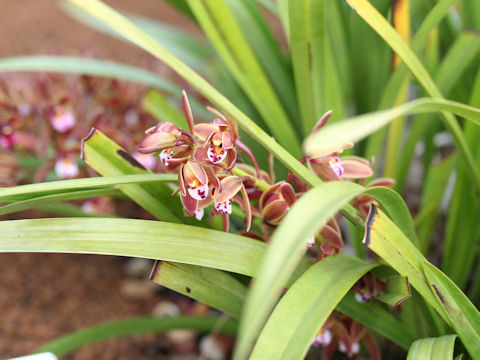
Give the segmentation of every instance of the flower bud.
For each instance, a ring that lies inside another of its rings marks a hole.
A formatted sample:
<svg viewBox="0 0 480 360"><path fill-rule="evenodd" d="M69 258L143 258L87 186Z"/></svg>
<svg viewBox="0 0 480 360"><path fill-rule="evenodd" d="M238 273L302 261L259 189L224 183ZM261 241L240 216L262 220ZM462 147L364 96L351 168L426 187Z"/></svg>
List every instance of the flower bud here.
<svg viewBox="0 0 480 360"><path fill-rule="evenodd" d="M260 207L264 221L275 226L279 223L296 200L295 192L293 188L289 183L282 181L272 186L263 193L260 199Z"/></svg>

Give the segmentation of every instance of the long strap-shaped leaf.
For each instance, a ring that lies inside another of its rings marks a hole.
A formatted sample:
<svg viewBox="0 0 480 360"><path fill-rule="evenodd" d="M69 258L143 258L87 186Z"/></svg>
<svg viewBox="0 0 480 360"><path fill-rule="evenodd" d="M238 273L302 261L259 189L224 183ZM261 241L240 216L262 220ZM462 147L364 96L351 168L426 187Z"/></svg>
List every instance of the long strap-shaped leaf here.
<svg viewBox="0 0 480 360"><path fill-rule="evenodd" d="M410 348L408 353L407 360L453 360L453 354L456 336L457 335L448 335L440 337L420 339L414 342Z"/></svg>
<svg viewBox="0 0 480 360"><path fill-rule="evenodd" d="M314 265L299 278L278 304L265 326L249 359L303 359L317 332L341 299L359 278L375 266L371 264L365 264L362 260L346 254L340 254L323 259Z"/></svg>
<svg viewBox="0 0 480 360"><path fill-rule="evenodd" d="M150 174L140 174L98 177L55 181L23 185L0 189L0 202L7 201L14 201L30 199L34 197L83 190L92 189L123 184L154 182L168 181L166 182L175 182L179 178L173 174Z"/></svg>
<svg viewBox="0 0 480 360"><path fill-rule="evenodd" d="M470 301L455 284L452 280L451 280L437 268L428 262L424 262L423 268L429 284L439 304L445 311L454 329L460 338L473 359L480 359L480 313Z"/></svg>
<svg viewBox="0 0 480 360"><path fill-rule="evenodd" d="M424 113L440 111L448 111L459 115L480 125L480 109L449 100L424 98L415 100L392 109L361 115L326 127L311 136L305 141L304 146L307 155L314 156L323 156L333 152L337 149L350 142L356 142L366 137L379 129L398 117L416 113Z"/></svg>
<svg viewBox="0 0 480 360"><path fill-rule="evenodd" d="M118 338L147 333L152 333L163 332L176 329L188 329L200 332L206 332L213 331L232 335L236 333L236 322L229 319L224 319L214 316L199 317L195 316L181 316L177 317L166 317L162 318L144 317L127 319L95 326L72 333L55 340L39 348L36 352L51 352L58 356L62 356L89 344L114 338Z"/></svg>
<svg viewBox="0 0 480 360"><path fill-rule="evenodd" d="M384 17L366 0L345 0L389 45L398 55L410 70L429 95L435 98L442 98L442 95L426 70L415 54L396 32ZM451 132L457 146L468 166L471 170L471 174L473 181L475 187L480 191L480 171L468 146L463 135L461 128L453 115L450 113L443 111L441 112L445 125Z"/></svg>
<svg viewBox="0 0 480 360"><path fill-rule="evenodd" d="M14 220L0 222L0 252L58 252L103 254L165 260L215 268L234 272L251 276L255 275L266 245L261 242L241 236L203 228L185 225L154 221L128 219L82 218L65 218L61 219L48 219Z"/></svg>
<svg viewBox="0 0 480 360"><path fill-rule="evenodd" d="M50 195L40 196L30 199L18 201L5 205L0 207L0 216L25 210L37 208L46 205L59 202L73 200L83 199L106 196L107 197L120 197L124 196L119 190L111 188L102 188L104 189L81 190L54 194Z"/></svg>
<svg viewBox="0 0 480 360"><path fill-rule="evenodd" d="M13 57L0 59L0 72L19 71L38 71L62 73L86 74L96 76L107 77L139 83L172 93L180 94L180 89L175 85L165 80L154 73L140 68L111 61L103 60L90 59L68 56L59 56L39 55L37 56Z"/></svg>
<svg viewBox="0 0 480 360"><path fill-rule="evenodd" d="M306 240L313 235L339 210L352 199L361 194L367 194L374 197L391 213L397 218L404 219L409 217L407 209L399 197L392 197L392 191L381 188L370 190L356 184L347 182L328 182L310 190L296 202L275 232L261 266L247 298L239 330L239 338L237 342L235 355L235 359L245 359L249 353L250 348L279 296L281 290L285 285L306 249ZM406 219L404 228L412 228L413 224ZM408 233L415 233L411 229ZM392 226L400 232L396 226ZM386 228L385 233L390 232Z"/></svg>
<svg viewBox="0 0 480 360"><path fill-rule="evenodd" d="M154 221L130 219L91 218L64 218L60 219L36 219L0 221L0 252L42 252L85 253L137 257L170 261L214 268L251 276L256 274L260 261L265 251L266 244L246 237L214 230L186 225ZM298 278L309 266L308 261L302 261L295 272L293 279Z"/></svg>

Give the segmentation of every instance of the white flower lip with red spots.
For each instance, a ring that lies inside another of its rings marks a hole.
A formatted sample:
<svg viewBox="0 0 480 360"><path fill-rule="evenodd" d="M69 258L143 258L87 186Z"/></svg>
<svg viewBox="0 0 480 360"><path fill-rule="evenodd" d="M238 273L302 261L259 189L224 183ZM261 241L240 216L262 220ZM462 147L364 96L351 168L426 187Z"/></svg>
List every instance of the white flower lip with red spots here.
<svg viewBox="0 0 480 360"><path fill-rule="evenodd" d="M196 200L204 200L208 197L209 189L208 185L200 185L196 187L192 187L188 186L188 192L191 197Z"/></svg>
<svg viewBox="0 0 480 360"><path fill-rule="evenodd" d="M168 166L169 164L169 160L173 159L173 155L171 149L169 148L170 149L166 149L162 150L159 156L160 159L163 165Z"/></svg>
<svg viewBox="0 0 480 360"><path fill-rule="evenodd" d="M218 163L222 161L226 158L227 154L227 151L221 147L213 144L208 147L207 154L209 160L213 163Z"/></svg>
<svg viewBox="0 0 480 360"><path fill-rule="evenodd" d="M231 201L227 200L227 201L219 203L215 203L215 208L219 213L224 214L231 214L232 212L232 205Z"/></svg>

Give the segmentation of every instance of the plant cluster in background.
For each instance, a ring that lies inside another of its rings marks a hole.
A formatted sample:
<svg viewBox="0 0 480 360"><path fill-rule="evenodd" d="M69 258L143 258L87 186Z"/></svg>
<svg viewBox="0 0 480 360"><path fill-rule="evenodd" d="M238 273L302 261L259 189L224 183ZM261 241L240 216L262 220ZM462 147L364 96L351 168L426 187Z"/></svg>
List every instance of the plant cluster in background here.
<svg viewBox="0 0 480 360"><path fill-rule="evenodd" d="M236 333L233 359L302 359L317 346L325 360L339 352L351 357L368 354L371 359L390 358L387 341L407 351L411 359L453 359L456 336L462 342L456 352L480 358L480 282L477 278L479 228L475 216L480 209L480 129L480 37L469 29L480 29L480 8L475 0L366 1L208 0L168 1L202 28L206 39L198 40L178 29L131 14L120 14L98 0L70 0L61 4L69 14L95 28L126 39L156 56L189 82L199 95L188 98L177 86L148 71L115 63L64 57L15 58L0 60L0 70L60 70L127 80L157 88L145 94L140 106L117 81L106 81L97 93L87 85L101 80L83 76L82 91L81 98L97 104L84 114L94 128L81 142L82 160L102 177L18 186L0 190L0 215L55 202L96 197L128 197L160 221L95 218L49 219L52 231L45 232L45 220L0 222L0 251L60 251L124 255L157 259L150 278L155 282L215 308L236 320L188 319L197 330ZM43 173L24 178L44 180L49 169L64 177L77 176L70 156L79 144L73 124L80 123L72 108L74 94L51 91L37 111L7 100L0 144L9 151L3 166L17 166L15 146L32 152L58 148L46 156ZM22 119L33 114L44 117L45 137L27 137L21 130ZM79 335L44 347L59 355L84 344ZM280 24L288 46L284 53L264 18L267 11ZM157 331L186 326L181 317L156 322ZM408 176L411 167L414 177L425 177L420 190L413 188ZM142 112L146 110L160 122L151 128ZM400 195L413 195L414 201L405 204ZM203 109L205 99L216 108ZM445 237L438 236L438 219ZM132 157L126 150L138 147ZM20 235L31 240L16 241Z"/></svg>
<svg viewBox="0 0 480 360"><path fill-rule="evenodd" d="M3 186L13 186L27 183L95 176L94 172L85 167L80 160L80 152L81 140L92 126L102 130L128 149L134 149L140 137L135 127L154 123L153 119L141 106L141 98L145 90L144 86L119 81L88 76L49 74L35 74L9 73L1 77L1 98L0 102L1 116L0 124L1 170L0 181ZM109 208L107 199L98 198L84 202L83 210L88 213L102 209L105 211ZM137 153L135 157L149 168L155 167L156 161Z"/></svg>

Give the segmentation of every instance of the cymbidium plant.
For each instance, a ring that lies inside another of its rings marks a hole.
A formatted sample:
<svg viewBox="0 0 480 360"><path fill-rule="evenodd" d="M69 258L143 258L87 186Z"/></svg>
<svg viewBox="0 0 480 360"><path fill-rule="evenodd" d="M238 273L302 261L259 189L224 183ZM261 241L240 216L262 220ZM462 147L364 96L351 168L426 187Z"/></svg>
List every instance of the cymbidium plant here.
<svg viewBox="0 0 480 360"><path fill-rule="evenodd" d="M438 351L448 360L463 352L480 359L480 282L474 275L480 255L474 249L480 233L475 215L479 210L480 73L476 64L480 50L479 35L465 29L480 29L477 0L429 0L384 2L363 0L333 1L264 1L204 0L168 1L196 22L206 36L201 40L179 30L120 14L98 0L71 0L64 3L67 11L104 31L107 27L162 60L191 85L191 107L184 92L179 103L180 89L151 72L110 62L62 57L14 59L24 69L53 68L91 74L100 73L158 88L144 96L142 106L160 121L153 127L130 111L125 127L110 128L108 112L99 117L81 145L82 160L102 176L0 189L0 215L53 202L92 196L97 199L84 207L108 209L97 196L129 197L158 220L94 218L45 219L0 222L0 250L102 253L157 259L150 278L155 282L215 308L232 318L225 322L216 316L145 320L152 329L190 326L200 331L218 331L236 335L233 359L303 359L312 347L320 347L323 359L342 353L351 358L390 358L399 354L414 359L434 359ZM49 106L50 126L62 139L56 143L66 145L72 121L70 103L58 99ZM16 123L8 118L1 120L0 145L13 149L23 140ZM408 171L414 161L426 174L422 193L408 183ZM50 343L44 349L61 355L83 344L82 335L69 337L64 349ZM286 39L283 49L270 30L263 11L268 11ZM9 150L2 167L12 174L16 155ZM434 232L438 218L446 233L444 241ZM112 325L112 333L131 333L121 323ZM10 71L16 67L7 58L0 68ZM69 151L59 151L64 165L69 165ZM97 100L115 106L115 95ZM419 198L405 205L400 194ZM444 125L434 125L437 118L431 112L439 113ZM387 341L396 345L393 355ZM205 111L203 102L215 106ZM12 184L2 176L1 183Z"/></svg>

